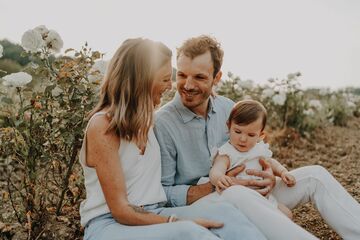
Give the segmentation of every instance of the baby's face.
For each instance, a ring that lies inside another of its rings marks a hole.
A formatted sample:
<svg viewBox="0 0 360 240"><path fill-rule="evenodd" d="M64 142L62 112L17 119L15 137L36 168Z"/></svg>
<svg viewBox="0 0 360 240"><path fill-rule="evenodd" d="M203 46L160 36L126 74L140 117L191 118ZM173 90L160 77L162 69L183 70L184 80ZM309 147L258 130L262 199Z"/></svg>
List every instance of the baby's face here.
<svg viewBox="0 0 360 240"><path fill-rule="evenodd" d="M255 121L247 125L239 125L233 122L230 123L229 133L230 135L230 142L237 150L241 152L245 152L249 151L252 147L254 147L256 143L262 140L263 135L262 126L262 119L260 118Z"/></svg>

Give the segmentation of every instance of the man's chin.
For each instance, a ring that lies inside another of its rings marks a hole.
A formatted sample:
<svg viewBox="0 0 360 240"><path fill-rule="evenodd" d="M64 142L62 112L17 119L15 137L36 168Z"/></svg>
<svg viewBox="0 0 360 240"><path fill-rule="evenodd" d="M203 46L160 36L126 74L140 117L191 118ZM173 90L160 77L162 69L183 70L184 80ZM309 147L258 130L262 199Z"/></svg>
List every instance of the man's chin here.
<svg viewBox="0 0 360 240"><path fill-rule="evenodd" d="M183 97L182 95L181 99L184 106L190 108L197 106L197 103L194 99L190 98L190 99L186 97Z"/></svg>

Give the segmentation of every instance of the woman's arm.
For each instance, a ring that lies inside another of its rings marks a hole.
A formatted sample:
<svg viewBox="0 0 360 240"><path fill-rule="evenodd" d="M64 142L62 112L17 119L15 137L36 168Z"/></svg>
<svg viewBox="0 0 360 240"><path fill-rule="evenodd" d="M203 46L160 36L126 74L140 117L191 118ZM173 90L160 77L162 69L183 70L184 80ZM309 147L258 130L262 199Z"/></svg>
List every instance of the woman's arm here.
<svg viewBox="0 0 360 240"><path fill-rule="evenodd" d="M106 116L102 115L93 119L90 124L87 133L87 165L95 168L108 206L113 216L119 223L127 225L147 225L167 222L168 218L144 211L143 209L132 205L128 202L125 180L122 167L119 158L118 151L120 144L120 138L113 132L105 133L109 122Z"/></svg>

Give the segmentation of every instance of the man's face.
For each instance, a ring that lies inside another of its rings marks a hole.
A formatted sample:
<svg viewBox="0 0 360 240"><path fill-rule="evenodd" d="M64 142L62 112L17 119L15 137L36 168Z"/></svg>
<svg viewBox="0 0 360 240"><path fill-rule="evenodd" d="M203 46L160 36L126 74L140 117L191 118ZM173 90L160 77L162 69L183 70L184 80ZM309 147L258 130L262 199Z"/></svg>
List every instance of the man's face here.
<svg viewBox="0 0 360 240"><path fill-rule="evenodd" d="M209 96L211 95L213 86L217 84L221 77L221 72L218 73L214 79L213 74L214 69L213 64L211 57L210 51L208 51L201 55L197 56L193 59L182 54L178 57L177 62L177 88L180 95L183 104L192 111L197 114L206 112L208 104Z"/></svg>

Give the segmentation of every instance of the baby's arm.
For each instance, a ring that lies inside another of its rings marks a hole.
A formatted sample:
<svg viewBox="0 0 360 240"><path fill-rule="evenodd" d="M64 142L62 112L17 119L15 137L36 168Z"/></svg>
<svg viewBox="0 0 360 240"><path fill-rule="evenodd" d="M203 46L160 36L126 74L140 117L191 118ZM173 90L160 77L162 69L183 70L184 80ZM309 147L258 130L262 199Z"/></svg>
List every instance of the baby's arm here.
<svg viewBox="0 0 360 240"><path fill-rule="evenodd" d="M296 181L295 177L291 175L285 167L276 160L272 158L269 158L268 161L269 161L274 174L274 175L279 177L286 183L288 187L291 187L295 185Z"/></svg>
<svg viewBox="0 0 360 240"><path fill-rule="evenodd" d="M215 157L214 162L209 174L210 181L215 187L217 192L220 192L233 184L231 177L227 176L226 175L226 170L229 168L230 164L230 160L228 156L226 155L221 155L217 154Z"/></svg>

